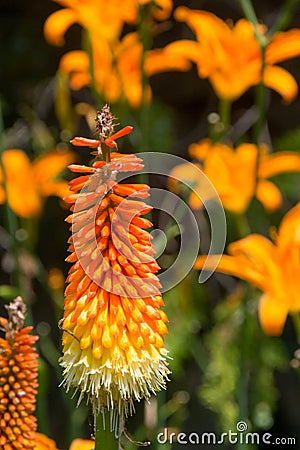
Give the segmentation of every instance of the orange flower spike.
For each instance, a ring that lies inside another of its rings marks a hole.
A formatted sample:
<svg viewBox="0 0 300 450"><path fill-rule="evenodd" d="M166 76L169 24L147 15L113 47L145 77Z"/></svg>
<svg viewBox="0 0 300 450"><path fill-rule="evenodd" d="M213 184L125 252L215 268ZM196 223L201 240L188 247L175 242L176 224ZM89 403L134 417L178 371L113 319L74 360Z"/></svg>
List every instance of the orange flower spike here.
<svg viewBox="0 0 300 450"><path fill-rule="evenodd" d="M141 216L153 209L141 200L149 196L149 187L144 184L119 184L114 181L117 172L135 172L143 167L141 159L134 155L110 152L111 148L116 148L115 140L131 132L133 127L127 126L114 133L115 120L106 104L97 114L96 130L99 134L99 140L92 140L92 146L102 149L97 154L98 160L92 164L92 168L72 165L70 170L85 174L70 182L72 193L68 197L72 213L66 220L71 224L72 236L69 240L71 253L67 260L73 263L68 276L63 324L63 356L61 364L64 368L64 379L67 390L73 387L81 391L80 399L86 394L96 413L106 410L122 418L132 413L135 400L139 401L164 388L169 372L166 359L167 352L163 344L163 336L167 331L165 324L167 317L159 308L164 304L159 291L160 285L156 273L159 267L154 258L150 234L145 230L152 226L151 222ZM86 143L91 141L76 137L75 143Z"/></svg>
<svg viewBox="0 0 300 450"><path fill-rule="evenodd" d="M37 380L37 354L33 346L39 337L30 334L32 327L23 328L26 308L21 298L18 297L6 307L9 316L8 320L3 318L0 319L1 330L5 332L5 338L0 338L0 446L4 449L35 449L35 441L37 424L34 415L38 383Z"/></svg>

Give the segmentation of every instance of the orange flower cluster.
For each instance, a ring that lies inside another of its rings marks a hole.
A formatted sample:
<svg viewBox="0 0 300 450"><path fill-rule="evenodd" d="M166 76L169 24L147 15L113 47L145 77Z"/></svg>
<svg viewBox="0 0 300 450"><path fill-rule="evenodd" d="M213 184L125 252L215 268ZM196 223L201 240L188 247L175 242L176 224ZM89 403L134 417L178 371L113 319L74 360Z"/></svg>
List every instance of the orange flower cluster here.
<svg viewBox="0 0 300 450"><path fill-rule="evenodd" d="M0 323L1 327L5 333L5 338L0 338L0 447L5 450L24 449L35 449L35 440L37 423L34 415L37 390L37 354L33 346L38 338L30 334L32 327L23 328L24 320L25 306L19 297L7 307L9 314L9 319L0 318Z"/></svg>
<svg viewBox="0 0 300 450"><path fill-rule="evenodd" d="M126 127L113 135L113 119L106 105L97 115L97 125L101 140L76 138L71 142L75 145L88 145L98 149L98 155L103 151L105 161L96 160L91 167L75 165L68 166L71 171L83 174L70 182L71 194L64 200L71 204L72 213L66 220L71 223L72 235L69 240L71 254L66 260L73 263L67 281L63 327L63 355L61 364L64 368L64 381L68 389L74 387L81 392L81 397L86 393L96 411L106 408L120 416L127 415L133 411L133 401L148 397L164 387L169 371L167 367L163 336L167 331L166 325L167 317L160 308L163 304L159 281L155 273L160 268L153 257L154 252L150 234L145 230L153 224L142 216L153 208L140 200L147 198L149 187L144 184L120 184L115 181L117 174L136 171L142 168L141 159L131 154L122 155L115 152L109 153L109 148L116 148L115 139L131 131L131 127Z"/></svg>
<svg viewBox="0 0 300 450"><path fill-rule="evenodd" d="M180 5L175 11L175 18L181 22L185 22L191 28L195 35L197 41L189 40L181 40L170 44L166 47L166 51L178 56L184 56L197 65L198 73L200 78L208 78L218 98L234 101L252 86L259 84L262 77L262 56L260 47L255 33L259 34L267 43L263 81L265 85L277 91L287 103L295 99L298 93L298 87L295 78L285 69L276 64L300 55L300 29L294 29L276 33L268 42L267 31L266 27L262 24L255 28L253 24L242 18L233 25L229 21L225 22L215 15L207 11L193 10Z"/></svg>
<svg viewBox="0 0 300 450"><path fill-rule="evenodd" d="M144 95L145 99L149 100L151 96L151 91L148 85L143 94L142 71L142 60L145 74L149 77L154 74L166 71L174 70L185 71L191 69L191 64L185 56L174 55L161 49L147 50L143 57L143 46L139 34L135 31L122 35L124 24L137 25L139 21L139 16L141 9L148 7L148 15L144 25L148 27L152 20L164 20L170 15L172 8L172 0L141 1L129 0L123 1L121 6L119 1L114 0L109 2L102 0L93 1L89 0L81 1L55 0L66 7L51 14L45 23L44 32L48 41L55 45L64 45L63 37L67 29L74 23L79 23L88 34L91 45L91 51L86 51L86 49L67 52L61 59L58 74L69 79L71 88L77 90L85 86L93 84L100 94L107 102L126 101L134 108L139 106Z"/></svg>
<svg viewBox="0 0 300 450"><path fill-rule="evenodd" d="M25 152L20 149L10 149L4 151L2 155L2 161L4 172L0 169L0 204L8 201L9 206L19 217L32 218L41 215L44 199L50 196L64 197L68 192L68 187L67 182L59 178L60 172L74 159L75 155L71 152L60 152L57 150L53 150L42 155L31 162Z"/></svg>
<svg viewBox="0 0 300 450"><path fill-rule="evenodd" d="M179 192L178 179L187 181L193 188L189 200L191 207L197 209L204 207L202 201L207 200L207 196L202 187L201 179L199 175L200 171L211 181L219 195L225 209L236 214L243 214L249 207L250 203L255 195L269 213L278 209L282 204L282 196L280 191L277 187L269 178L282 173L300 172L300 156L298 152L286 151L271 153L266 145L257 145L245 142L235 147L220 142L214 143L209 139L204 139L189 146L189 156L197 161L193 164L198 170L193 171L190 163L178 165L171 171L170 175L169 186L172 191Z"/></svg>

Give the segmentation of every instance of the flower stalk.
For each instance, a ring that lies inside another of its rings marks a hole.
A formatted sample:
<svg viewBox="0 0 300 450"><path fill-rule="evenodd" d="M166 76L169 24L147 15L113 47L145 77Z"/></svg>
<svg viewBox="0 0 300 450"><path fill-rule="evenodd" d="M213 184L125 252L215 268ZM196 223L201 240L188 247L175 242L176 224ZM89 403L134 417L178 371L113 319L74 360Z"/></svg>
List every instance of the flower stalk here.
<svg viewBox="0 0 300 450"><path fill-rule="evenodd" d="M116 436L111 427L111 415L106 411L95 415L95 450L101 450L105 447L106 450L118 450L120 447L120 436Z"/></svg>
<svg viewBox="0 0 300 450"><path fill-rule="evenodd" d="M71 194L64 199L69 203L72 214L66 219L71 225L72 234L68 242L70 255L66 260L73 263L67 279L68 285L65 292L64 318L62 322L63 336L63 355L61 364L64 368L64 384L68 390L74 387L80 392L79 401L86 395L93 408L96 428L96 449L100 446L107 433L114 432L116 437L121 435L125 418L134 412L134 401L139 401L164 388L169 372L166 359L167 352L163 344L163 336L167 331L166 325L167 317L160 308L163 304L159 281L155 273L160 268L153 257L155 251L151 244L151 237L146 230L153 224L141 216L153 209L140 200L149 197L149 187L144 184L120 184L115 178L127 172L134 172L142 168L141 159L133 155L121 155L115 151L118 147L115 140L133 131L129 125L114 133L115 120L106 104L97 114L96 131L99 135L99 140L76 137L70 142L77 146L89 146L95 149L96 160L91 166L69 165L70 170L81 175L70 182ZM117 445L117 439L112 439L112 445Z"/></svg>
<svg viewBox="0 0 300 450"><path fill-rule="evenodd" d="M19 262L19 258L18 243L16 237L16 233L18 229L18 221L16 216L10 207L8 201L6 179L6 172L5 167L3 161L3 155L2 157L4 151L3 146L3 133L4 129L2 116L1 103L0 104L0 169L3 175L3 187L6 199L5 204L6 221L7 225L7 229L10 235L11 241L11 251L14 258L13 274L12 281L14 286L18 289L18 293L21 294L21 272Z"/></svg>

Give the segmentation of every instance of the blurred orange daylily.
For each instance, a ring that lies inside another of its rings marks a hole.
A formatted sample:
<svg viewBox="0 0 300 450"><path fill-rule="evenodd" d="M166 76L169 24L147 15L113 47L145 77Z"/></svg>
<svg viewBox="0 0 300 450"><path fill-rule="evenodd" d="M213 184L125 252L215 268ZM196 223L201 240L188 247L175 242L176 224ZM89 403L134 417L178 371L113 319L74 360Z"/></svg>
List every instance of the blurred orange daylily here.
<svg viewBox="0 0 300 450"><path fill-rule="evenodd" d="M211 181L219 195L225 209L234 213L241 213L245 212L254 196L261 202L267 211L271 212L281 207L282 199L280 191L268 178L281 173L296 171L300 171L300 153L286 151L269 154L265 145L258 147L254 144L246 143L241 144L235 149L228 145L217 143L213 144L208 138L196 143L189 146L189 153L191 157L200 160L202 164L195 164ZM201 189L201 182L198 171L192 172L189 164L182 164L173 169L170 175L186 181L193 187L190 197L191 208L198 209L202 207L202 202L199 197ZM171 178L169 184L171 190L178 191L178 185L176 180Z"/></svg>
<svg viewBox="0 0 300 450"><path fill-rule="evenodd" d="M150 0L123 0L121 5L119 0L54 0L66 8L53 12L47 19L44 26L44 32L48 41L54 45L60 46L64 44L64 35L68 28L76 22L91 33L91 38L101 36L106 40L111 43L118 39L120 36L125 22L132 24L137 22L138 18L138 11L139 7L150 3ZM153 7L153 16L159 20L164 20L170 15L173 5L172 0L155 0Z"/></svg>
<svg viewBox="0 0 300 450"><path fill-rule="evenodd" d="M133 32L127 34L121 38L124 23L136 24L138 20L139 8L147 4L151 4L151 13L157 20L164 20L170 15L173 5L172 0L157 0L153 2L149 0L124 0L121 8L119 0L106 1L102 0L54 0L66 7L48 16L44 29L45 35L49 42L55 45L64 45L63 37L67 29L75 22L79 23L88 33L91 44L93 66L91 68L89 55L83 50L72 51L63 56L60 63L59 73L68 77L72 88L79 89L94 82L96 88L108 103L126 99L132 107L139 107L143 95L141 65L143 48L137 33ZM192 64L185 57L165 52L163 48L146 52L144 63L145 72L147 76L168 70L189 70ZM145 99L149 99L151 95L150 88L146 86Z"/></svg>
<svg viewBox="0 0 300 450"><path fill-rule="evenodd" d="M69 450L93 450L95 445L95 442L91 440L75 439L72 443Z"/></svg>
<svg viewBox="0 0 300 450"><path fill-rule="evenodd" d="M141 70L142 46L137 33L133 32L124 36L122 40L116 43L113 50L114 58L111 49L106 41L99 39L94 42L93 53L93 64L94 80L98 90L103 94L107 102L114 102L123 97L128 100L131 106L136 107L140 105L142 97L142 75ZM66 75L70 78L70 84L73 89L79 89L91 83L90 67L88 55L83 51L72 51L63 56L60 63L60 72ZM145 55L145 72L148 77L156 73L163 72L167 70L189 70L190 64L186 58L169 53L162 48L147 51ZM149 86L145 96L149 99L151 95Z"/></svg>
<svg viewBox="0 0 300 450"><path fill-rule="evenodd" d="M58 450L54 441L46 436L46 435L40 433L36 433L35 443L36 443L34 450Z"/></svg>
<svg viewBox="0 0 300 450"><path fill-rule="evenodd" d="M233 101L242 95L249 88L260 83L262 62L261 50L255 36L253 25L245 19L241 19L234 25L223 21L213 14L207 11L193 10L183 6L175 9L175 18L179 21L186 22L195 34L197 41L187 40L176 41L167 46L167 50L175 54L184 55L197 65L199 77L208 78L219 98ZM278 32L271 38L266 50L263 80L265 85L277 91L287 103L292 101L298 93L298 87L295 79L288 71L274 64L300 55L300 29L292 29L284 32ZM266 28L260 24L256 31L266 37Z"/></svg>
<svg viewBox="0 0 300 450"><path fill-rule="evenodd" d="M39 433L36 433L36 446L34 450L58 450L54 441L43 434ZM93 450L95 442L91 440L75 439L71 444L69 450Z"/></svg>
<svg viewBox="0 0 300 450"><path fill-rule="evenodd" d="M229 245L228 250L229 255L214 255L198 257L195 264L195 269L202 269L204 265L208 268L217 266L217 271L237 277L247 281L252 284L263 292L259 302L259 320L265 333L271 335L281 335L288 314L300 313L300 298L299 294L300 284L300 203L285 215L280 225L279 230L274 242L258 234L252 234Z"/></svg>
<svg viewBox="0 0 300 450"><path fill-rule="evenodd" d="M31 163L25 152L19 149L11 149L3 152L2 156L2 160L5 172L5 190L3 185L4 179L2 171L0 169L0 203L4 203L5 199L5 192L7 192L7 200L12 210L20 217L29 218L35 217L41 214L43 203L43 198L50 196L57 196L62 198L68 194L69 190L67 182L56 178L64 168L74 160L74 154L71 152L60 152L56 150L51 151L37 158Z"/></svg>

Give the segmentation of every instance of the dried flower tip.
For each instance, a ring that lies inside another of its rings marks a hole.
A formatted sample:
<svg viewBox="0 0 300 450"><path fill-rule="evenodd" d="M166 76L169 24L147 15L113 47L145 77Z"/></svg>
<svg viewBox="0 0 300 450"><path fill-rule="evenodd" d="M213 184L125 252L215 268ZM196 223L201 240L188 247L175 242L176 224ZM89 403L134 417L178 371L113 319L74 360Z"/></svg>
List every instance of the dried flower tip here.
<svg viewBox="0 0 300 450"><path fill-rule="evenodd" d="M113 122L118 119L116 119L111 113L109 105L107 105L107 104L103 106L101 110L97 112L97 115L95 120L96 122L96 132L99 132L100 139L101 141L106 139L112 135L114 131L114 128L117 124Z"/></svg>
<svg viewBox="0 0 300 450"><path fill-rule="evenodd" d="M20 330L23 326L25 320L26 306L20 296L19 296L7 305L5 305L6 310L7 308L9 318L5 327L5 330L12 339L15 333L15 332Z"/></svg>

